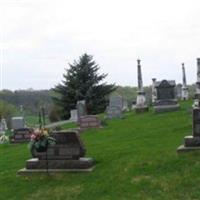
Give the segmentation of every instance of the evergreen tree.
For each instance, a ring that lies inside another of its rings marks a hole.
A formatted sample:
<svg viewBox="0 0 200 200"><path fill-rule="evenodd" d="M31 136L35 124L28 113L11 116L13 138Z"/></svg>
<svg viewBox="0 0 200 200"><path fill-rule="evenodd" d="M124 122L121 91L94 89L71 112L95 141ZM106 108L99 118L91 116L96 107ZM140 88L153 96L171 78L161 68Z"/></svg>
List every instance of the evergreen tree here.
<svg viewBox="0 0 200 200"><path fill-rule="evenodd" d="M88 114L97 114L105 111L107 104L108 100L108 96L111 92L115 90L115 85L109 85L103 82L102 81L106 78L107 74L98 74L99 67L94 61L92 56L85 54L83 54L78 61L74 61L74 64L69 64L70 68L66 70L66 74L63 75L64 79L61 84L58 84L54 89L57 95L53 99L56 105L60 107L62 111L61 113L64 120L70 117L70 110L76 108L76 104L78 100L86 100L87 110Z"/></svg>

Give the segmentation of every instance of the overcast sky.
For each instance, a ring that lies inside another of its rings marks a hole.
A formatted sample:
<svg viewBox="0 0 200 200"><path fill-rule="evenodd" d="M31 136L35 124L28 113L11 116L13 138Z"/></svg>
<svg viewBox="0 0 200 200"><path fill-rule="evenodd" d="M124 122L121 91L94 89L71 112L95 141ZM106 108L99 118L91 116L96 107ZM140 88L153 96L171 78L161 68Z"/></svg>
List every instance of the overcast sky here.
<svg viewBox="0 0 200 200"><path fill-rule="evenodd" d="M29 88L38 89L46 89L54 87L57 83L61 82L64 69L68 68L68 64L85 52L92 55L101 68L101 72L108 73L107 82L122 85L137 86L137 58L141 59L143 78L144 85L149 85L153 77L160 79L175 79L177 83L182 82L181 62L185 62L188 83L194 83L196 80L196 58L200 56L200 0L139 0L0 0L0 34L1 64L2 68L1 73L1 87L9 89L25 89Z"/></svg>

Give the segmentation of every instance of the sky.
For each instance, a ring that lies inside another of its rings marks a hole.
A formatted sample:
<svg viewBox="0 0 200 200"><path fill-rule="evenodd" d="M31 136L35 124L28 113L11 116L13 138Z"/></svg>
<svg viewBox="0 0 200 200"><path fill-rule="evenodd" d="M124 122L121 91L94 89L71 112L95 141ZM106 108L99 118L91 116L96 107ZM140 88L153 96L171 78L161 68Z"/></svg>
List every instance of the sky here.
<svg viewBox="0 0 200 200"><path fill-rule="evenodd" d="M0 0L0 89L8 89L12 90L33 88L34 89L49 89L61 82L63 73L69 68L68 63L72 63L80 57L84 52L94 56L94 60L100 65L100 73L107 73L106 82L124 86L137 86L137 59L141 60L143 79L144 85L150 85L153 78L175 80L177 84L182 82L182 72L181 63L185 63L187 79L188 84L196 82L196 58L200 57L200 1L198 0L125 0Z"/></svg>

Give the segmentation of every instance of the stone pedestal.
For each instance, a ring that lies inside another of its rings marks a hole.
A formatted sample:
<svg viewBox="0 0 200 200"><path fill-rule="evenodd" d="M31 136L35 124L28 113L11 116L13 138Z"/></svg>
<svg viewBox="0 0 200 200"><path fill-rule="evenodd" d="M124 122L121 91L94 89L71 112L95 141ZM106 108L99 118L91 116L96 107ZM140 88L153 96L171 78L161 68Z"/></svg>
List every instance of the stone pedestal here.
<svg viewBox="0 0 200 200"><path fill-rule="evenodd" d="M80 139L78 132L74 131L62 131L58 132L54 132L54 133L50 135L56 139L56 145L50 146L48 148L46 152L36 152L34 149L32 152L33 158L26 161L26 168L23 169L18 171L18 175L23 175L39 173L46 173L47 171L52 173L70 171L89 171L93 170L94 166L94 160L91 158L85 158L86 149Z"/></svg>
<svg viewBox="0 0 200 200"><path fill-rule="evenodd" d="M186 87L182 87L182 100L184 100L184 101L189 99L189 89Z"/></svg>
<svg viewBox="0 0 200 200"><path fill-rule="evenodd" d="M155 113L169 112L174 111L178 111L180 108L180 106L175 99L174 101L172 100L163 100L161 101L156 101L156 103L154 105L154 109Z"/></svg>
<svg viewBox="0 0 200 200"><path fill-rule="evenodd" d="M193 135L189 136L186 136L184 139L184 145L180 146L177 150L177 152L185 152L189 151L200 150L200 108L198 107L199 108L194 108L193 111Z"/></svg>
<svg viewBox="0 0 200 200"><path fill-rule="evenodd" d="M147 105L146 104L146 100L145 93L143 92L138 92L138 95L137 96L135 109L136 113L140 113L147 112L149 109Z"/></svg>
<svg viewBox="0 0 200 200"><path fill-rule="evenodd" d="M13 134L14 135L10 136L10 142L13 143L22 143L29 142L31 137L31 135L33 131L33 129L27 128L20 128L22 129L18 129L14 130Z"/></svg>

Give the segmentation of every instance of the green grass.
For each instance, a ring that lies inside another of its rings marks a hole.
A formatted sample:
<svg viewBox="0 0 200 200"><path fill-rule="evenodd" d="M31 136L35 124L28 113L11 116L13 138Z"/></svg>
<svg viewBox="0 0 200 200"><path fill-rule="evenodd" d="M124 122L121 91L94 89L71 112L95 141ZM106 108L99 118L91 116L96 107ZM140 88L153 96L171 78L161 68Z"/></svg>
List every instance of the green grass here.
<svg viewBox="0 0 200 200"><path fill-rule="evenodd" d="M184 102L180 111L176 112L166 113L156 115L151 112L137 115L130 112L126 114L126 118L122 120L111 120L104 129L96 130L89 130L81 136L87 148L87 156L95 158L97 163L94 171L90 173L65 173L54 176L19 177L15 175L19 169L24 167L26 159L31 158L26 144L20 145L0 145L0 199L11 200L31 200L35 199L48 200L138 200L174 200L179 199L181 200L200 199L200 153L190 153L182 155L177 155L176 151L177 147L183 143L184 136L192 134L192 122L190 109L192 102Z"/></svg>
<svg viewBox="0 0 200 200"><path fill-rule="evenodd" d="M39 118L36 114L35 116L33 115L29 115L25 116L25 121L28 127L36 127L34 126L38 127L39 125ZM46 124L50 123L48 117L46 117L45 120Z"/></svg>

